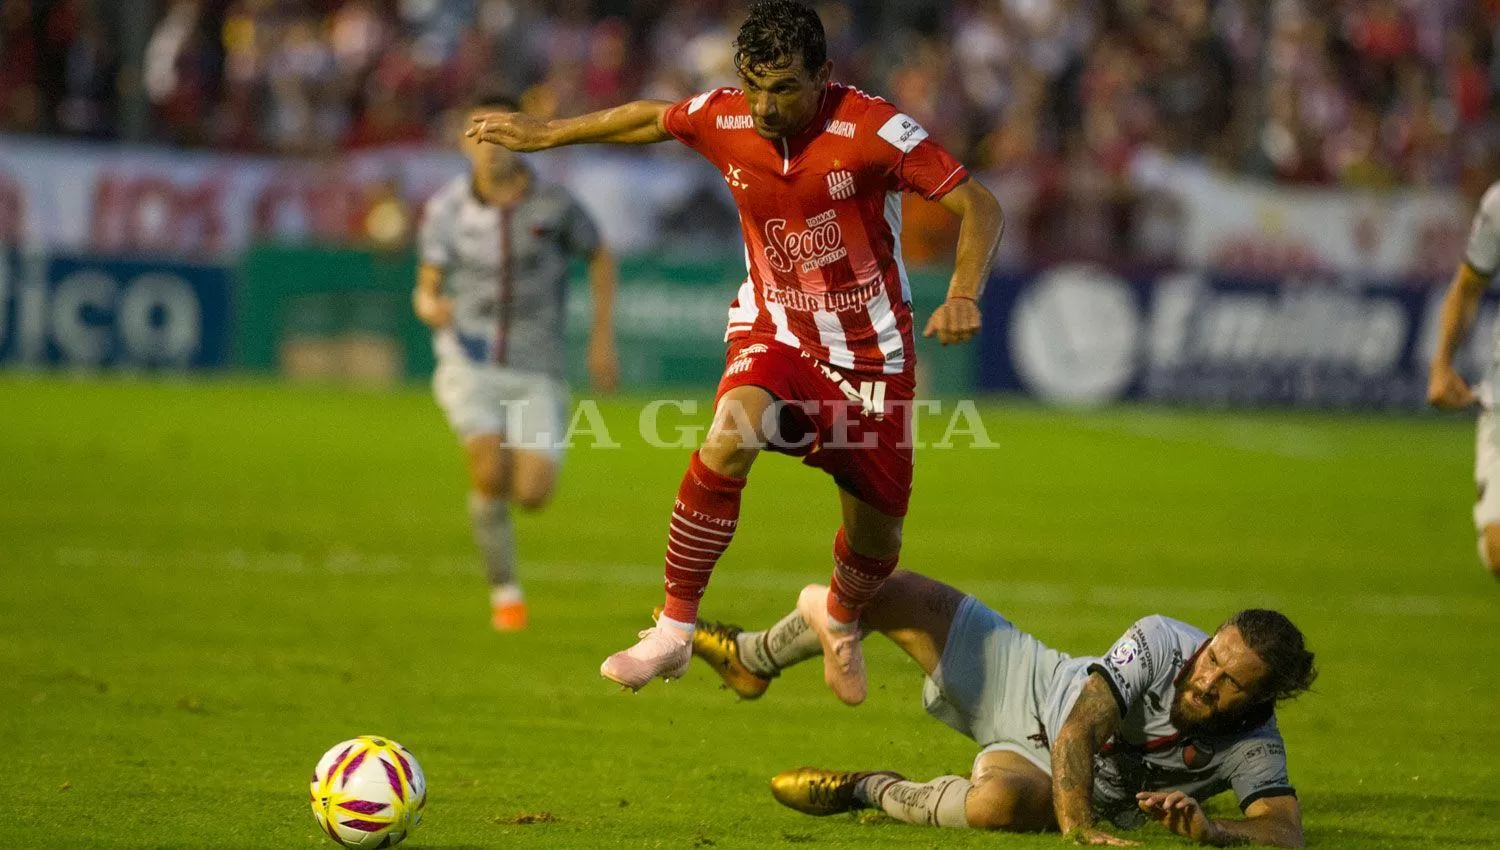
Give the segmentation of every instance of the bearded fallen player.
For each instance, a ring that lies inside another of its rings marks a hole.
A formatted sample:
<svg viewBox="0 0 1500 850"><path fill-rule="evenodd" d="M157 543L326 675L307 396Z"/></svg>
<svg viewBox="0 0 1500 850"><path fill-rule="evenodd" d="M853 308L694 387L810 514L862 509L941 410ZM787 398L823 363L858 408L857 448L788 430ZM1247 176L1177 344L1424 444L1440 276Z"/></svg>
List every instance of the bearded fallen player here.
<svg viewBox="0 0 1500 850"><path fill-rule="evenodd" d="M808 814L826 815L868 806L910 824L1026 832L1058 829L1085 844L1131 844L1099 827L1100 821L1130 829L1151 818L1177 834L1211 845L1256 843L1298 848L1302 843L1300 808L1287 772L1286 749L1275 720L1275 705L1308 689L1317 674L1298 628L1274 610L1242 610L1210 635L1186 623L1156 615L1137 620L1103 657L1071 657L1026 634L973 597L917 573L897 571L863 613L863 630L883 632L927 672L922 701L930 714L982 746L969 777L947 776L919 783L887 771L847 773L806 767L780 774L771 781L777 801ZM781 670L819 654L821 644L796 610L761 633L713 623L699 623L693 648L741 698L758 698ZM1215 819L1205 816L1199 802L1232 789L1245 818ZM825 589L809 585L802 597L817 598Z"/></svg>
<svg viewBox="0 0 1500 850"><path fill-rule="evenodd" d="M722 174L739 209L748 274L728 312L727 358L709 433L689 462L672 509L665 560L665 612L634 646L606 658L600 674L633 690L687 670L698 603L737 530L742 491L756 457L765 449L791 454L832 476L839 489L842 523L833 539L833 572L826 598L808 601L805 616L823 644L825 681L849 705L863 701L867 687L857 628L859 613L896 567L912 483L911 422L916 358L910 288L900 251L902 193L912 193L938 203L961 220L954 270L945 303L934 312L924 332L945 344L969 341L979 330L978 298L1002 230L1000 205L921 126L890 103L834 81L821 20L810 8L791 0L758 0L735 38L735 62L743 87L712 90L678 103L638 101L576 118L547 121L506 112L479 117L470 132L477 138L516 150L534 150L578 143L644 144L676 139L704 157Z"/></svg>

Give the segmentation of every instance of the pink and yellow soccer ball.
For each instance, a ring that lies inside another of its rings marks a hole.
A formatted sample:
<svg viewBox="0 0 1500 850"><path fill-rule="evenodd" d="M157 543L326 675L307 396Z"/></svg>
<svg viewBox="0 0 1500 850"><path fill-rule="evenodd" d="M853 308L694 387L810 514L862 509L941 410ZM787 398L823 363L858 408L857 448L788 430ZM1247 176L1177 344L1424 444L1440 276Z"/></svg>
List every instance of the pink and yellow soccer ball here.
<svg viewBox="0 0 1500 850"><path fill-rule="evenodd" d="M314 815L323 831L343 847L371 849L391 847L403 841L420 822L426 801L426 781L420 766L408 750L393 740L380 736L362 736L340 743L328 750L318 762L311 780L311 803Z"/></svg>

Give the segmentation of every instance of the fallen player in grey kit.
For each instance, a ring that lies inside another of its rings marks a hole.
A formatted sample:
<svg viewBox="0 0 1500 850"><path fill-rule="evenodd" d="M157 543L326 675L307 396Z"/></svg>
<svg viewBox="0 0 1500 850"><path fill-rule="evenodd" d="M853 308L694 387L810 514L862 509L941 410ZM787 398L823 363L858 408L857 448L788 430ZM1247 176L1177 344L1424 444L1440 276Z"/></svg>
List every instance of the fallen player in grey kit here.
<svg viewBox="0 0 1500 850"><path fill-rule="evenodd" d="M1302 847L1301 811L1287 772L1285 748L1274 717L1275 704L1308 690L1317 673L1301 633L1283 614L1258 608L1239 612L1210 635L1184 623L1153 614L1134 623L1103 657L1071 657L1026 634L972 596L914 572L897 571L862 616L862 629L887 636L926 670L923 698L927 712L982 745L970 777L946 776L918 784L889 771L844 772L802 767L773 777L772 790L778 802L808 814L828 815L860 808L878 808L900 821L923 825L1027 832L1057 829L1082 844L1134 845L1100 828L1100 821L1129 829L1154 819L1172 832L1212 846L1252 843ZM819 639L795 610L766 631L749 632L715 623L699 622L693 648L741 698L757 699L781 670L820 654ZM1209 819L1199 802L1232 788L1245 818ZM827 589L810 585L802 593L823 594Z"/></svg>

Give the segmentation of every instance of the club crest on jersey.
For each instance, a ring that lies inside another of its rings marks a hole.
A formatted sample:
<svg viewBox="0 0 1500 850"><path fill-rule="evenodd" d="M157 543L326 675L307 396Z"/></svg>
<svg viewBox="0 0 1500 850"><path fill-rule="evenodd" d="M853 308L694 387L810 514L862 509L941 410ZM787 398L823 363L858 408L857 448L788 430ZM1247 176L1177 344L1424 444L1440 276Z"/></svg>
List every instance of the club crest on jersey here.
<svg viewBox="0 0 1500 850"><path fill-rule="evenodd" d="M828 173L826 177L829 194L833 200L845 200L855 195L855 183L853 175L845 169Z"/></svg>
<svg viewBox="0 0 1500 850"><path fill-rule="evenodd" d="M1117 666L1129 665L1139 655L1139 646L1133 638L1126 638L1118 643L1110 653L1110 660Z"/></svg>
<svg viewBox="0 0 1500 850"><path fill-rule="evenodd" d="M739 166L730 165L724 176L727 182L732 188L741 189L748 189L748 183L743 179L742 170Z"/></svg>

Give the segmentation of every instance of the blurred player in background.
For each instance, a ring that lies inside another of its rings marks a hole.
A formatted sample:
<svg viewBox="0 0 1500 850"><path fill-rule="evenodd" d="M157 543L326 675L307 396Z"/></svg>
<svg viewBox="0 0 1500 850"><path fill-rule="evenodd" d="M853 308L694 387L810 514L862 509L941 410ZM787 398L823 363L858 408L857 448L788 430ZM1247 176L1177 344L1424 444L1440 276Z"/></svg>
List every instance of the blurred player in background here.
<svg viewBox="0 0 1500 850"><path fill-rule="evenodd" d="M749 273L729 311L727 367L718 389L713 424L682 480L668 530L665 613L635 646L607 658L601 675L632 689L687 670L698 602L737 528L742 489L758 453L765 448L797 456L831 475L839 488L843 523L834 540L834 570L829 593L804 612L824 643L825 679L842 701L862 702L867 687L856 625L860 611L896 567L912 481L911 419L915 357L909 285L900 254L901 191L937 201L961 220L956 262L947 298L924 329L945 344L971 339L981 326L977 301L1002 230L1000 205L919 124L882 99L831 81L824 29L815 11L790 0L761 0L753 5L736 39L736 63L744 88L710 90L680 103L639 101L572 119L545 121L522 115L483 115L469 132L478 138L521 151L592 142L639 144L676 139L703 155L722 173L739 208Z"/></svg>
<svg viewBox="0 0 1500 850"><path fill-rule="evenodd" d="M917 783L891 772L839 772L806 767L780 774L771 781L775 799L806 814L828 815L860 808L878 808L904 823L1026 832L1060 828L1084 845L1132 844L1095 826L1100 819L1128 829L1152 819L1178 834L1212 846L1248 843L1302 847L1300 807L1288 777L1284 743L1275 722L1274 705L1309 688L1317 673L1300 631L1277 611L1242 610L1210 635L1186 623L1156 615L1139 619L1103 657L1074 657L1047 647L977 600L935 580L904 570L895 574L862 614L862 629L884 633L925 670L923 701L927 712L982 746L969 777L948 776ZM736 627L700 622L693 648L740 697L758 698L781 670L817 655L821 646L804 618L799 606L767 631L743 632ZM1232 789L1245 819L1210 819L1199 802ZM814 584L801 597L820 597L825 589Z"/></svg>
<svg viewBox="0 0 1500 850"><path fill-rule="evenodd" d="M1442 306L1439 341L1430 369L1428 402L1443 410L1464 410L1478 403L1480 409L1477 426L1475 476L1478 493L1474 511L1480 561L1500 580L1500 486L1490 486L1500 483L1500 437L1496 428L1493 392L1500 368L1500 330L1497 337L1486 374L1477 394L1454 368L1452 359L1458 346L1472 326L1485 289L1500 268L1500 183L1495 183L1484 194L1472 224L1465 254L1457 269Z"/></svg>
<svg viewBox="0 0 1500 850"><path fill-rule="evenodd" d="M537 511L550 500L557 482L569 397L563 361L565 309L570 260L586 259L593 310L587 365L595 390L611 392L619 371L611 318L618 270L592 219L563 188L539 183L521 157L503 148L464 137L463 148L472 165L469 173L454 179L428 201L419 239L420 263L413 299L417 316L433 330L437 365L433 382L436 399L465 446L470 480L469 513L491 588L492 625L500 631L520 630L527 624L527 611L517 574L511 506ZM477 103L470 115L517 108L513 101L492 96Z"/></svg>

